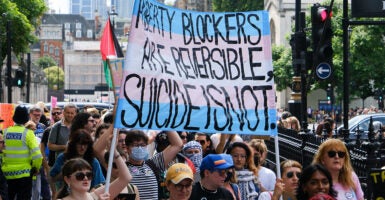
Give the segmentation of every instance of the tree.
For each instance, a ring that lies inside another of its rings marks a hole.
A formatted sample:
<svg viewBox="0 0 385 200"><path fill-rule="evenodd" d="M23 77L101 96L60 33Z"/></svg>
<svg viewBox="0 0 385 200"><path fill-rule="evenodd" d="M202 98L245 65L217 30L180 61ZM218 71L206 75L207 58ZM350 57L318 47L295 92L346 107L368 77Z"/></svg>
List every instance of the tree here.
<svg viewBox="0 0 385 200"><path fill-rule="evenodd" d="M64 87L64 72L60 67L56 66L52 66L47 68L46 68L43 70L46 76L48 81L48 85L49 89L58 90L63 89Z"/></svg>
<svg viewBox="0 0 385 200"><path fill-rule="evenodd" d="M2 62L6 55L7 41L5 35L7 22L11 23L10 24L11 40L11 45L13 53L18 56L22 53L29 52L29 46L33 43L37 41L37 38L34 31L40 23L40 18L44 13L47 9L44 0L27 0L29 1L21 0L0 0L0 12L1 16L0 25L0 61Z"/></svg>
<svg viewBox="0 0 385 200"><path fill-rule="evenodd" d="M49 67L56 66L57 66L57 63L56 62L52 57L48 56L45 56L38 58L35 63L35 65L39 66L41 69L45 69Z"/></svg>
<svg viewBox="0 0 385 200"><path fill-rule="evenodd" d="M385 39L385 27L378 25L366 25L364 26L354 26L350 34L350 60L349 66L350 72L349 76L351 81L350 86L350 98L352 99L356 97L363 99L373 95L373 91L379 88L383 88L385 84L385 75L384 64L381 58L385 53ZM333 67L334 71L331 79L323 81L310 82L312 85L311 89L325 89L330 82L333 85L336 92L336 98L341 99L343 92L343 45L342 12L342 0L338 0L334 2L333 9L332 26L334 35L332 41L334 54L333 57ZM280 81L291 79L293 73L282 73L287 66L292 66L289 59L287 63L277 62L276 58L280 59L290 57L291 51L275 51L273 47L273 56L275 82L277 85L277 90L285 89L289 84L285 81ZM314 81L314 68L309 75L310 80ZM328 6L330 1L322 2L321 5ZM310 18L307 16L307 24L309 28ZM307 36L311 37L311 31L307 31ZM280 52L286 55L274 55L276 53L280 53Z"/></svg>
<svg viewBox="0 0 385 200"><path fill-rule="evenodd" d="M230 0L213 0L212 4L213 6L213 11L220 12L237 12L246 11L263 10L264 6L264 1L262 0L236 0L238 1Z"/></svg>

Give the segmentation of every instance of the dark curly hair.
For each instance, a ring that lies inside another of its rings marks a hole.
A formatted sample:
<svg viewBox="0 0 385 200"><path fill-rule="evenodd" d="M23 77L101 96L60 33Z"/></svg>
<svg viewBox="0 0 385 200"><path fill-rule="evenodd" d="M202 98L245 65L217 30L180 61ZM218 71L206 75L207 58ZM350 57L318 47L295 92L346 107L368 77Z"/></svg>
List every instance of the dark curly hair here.
<svg viewBox="0 0 385 200"><path fill-rule="evenodd" d="M304 186L309 182L312 177L313 174L318 171L326 176L328 180L329 184L329 191L328 195L332 196L332 197L336 198L337 194L335 190L333 188L333 183L331 175L329 171L323 166L319 164L311 164L304 169L301 176L299 180L299 184L297 190L297 199L300 200L307 200L311 198L308 193L306 193L303 189Z"/></svg>
<svg viewBox="0 0 385 200"><path fill-rule="evenodd" d="M79 157L79 154L77 150L77 146L78 144L87 145L87 149L85 153L82 157L84 159L92 166L93 160L95 157L93 149L93 142L92 138L89 133L88 133L83 129L79 129L72 133L72 137L69 141L66 149L63 155L64 156L64 160L68 160L74 158Z"/></svg>

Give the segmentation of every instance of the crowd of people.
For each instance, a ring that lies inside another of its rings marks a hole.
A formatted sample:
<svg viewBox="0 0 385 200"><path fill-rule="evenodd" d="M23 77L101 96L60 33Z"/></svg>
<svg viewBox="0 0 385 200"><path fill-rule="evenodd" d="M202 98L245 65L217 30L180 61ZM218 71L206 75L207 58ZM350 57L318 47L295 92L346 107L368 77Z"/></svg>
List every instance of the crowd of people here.
<svg viewBox="0 0 385 200"><path fill-rule="evenodd" d="M69 103L63 107L53 107L49 115L45 115L48 110L41 104L36 104L28 109L21 105L16 107L13 116L14 125L4 130L0 137L1 166L0 175L0 200L17 199L24 200L28 199L36 200L61 199L65 200L82 199L116 200L123 199L196 200L206 199L245 200L279 200L309 200L325 199L344 200L363 200L364 196L359 180L350 163L349 151L341 140L331 138L322 143L314 157L313 163L307 167L294 160L285 160L280 163L280 174L276 174L265 162L268 150L264 140L255 136L232 134L166 131L123 129L118 130L116 141L112 141L114 132L113 123L113 111L99 111L94 108L83 108L80 112L74 104ZM285 119L291 116L283 116L278 123L285 124L294 129L299 128L299 123ZM111 170L107 167L112 163ZM110 170L110 179L107 178Z"/></svg>

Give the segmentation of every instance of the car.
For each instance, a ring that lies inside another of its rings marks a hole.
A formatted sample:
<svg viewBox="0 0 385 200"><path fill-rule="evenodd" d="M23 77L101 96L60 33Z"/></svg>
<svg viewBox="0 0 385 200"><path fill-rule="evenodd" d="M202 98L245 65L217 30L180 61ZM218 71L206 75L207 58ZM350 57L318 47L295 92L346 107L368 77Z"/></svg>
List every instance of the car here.
<svg viewBox="0 0 385 200"><path fill-rule="evenodd" d="M385 113L371 113L373 114L369 114L359 115L352 118L348 121L349 133L349 139L357 139L358 134L360 134L360 139L367 140L368 138L370 119L372 118L373 123L377 121L384 125L385 125ZM337 128L337 131L340 135L343 129L343 125L342 125Z"/></svg>
<svg viewBox="0 0 385 200"><path fill-rule="evenodd" d="M57 106L63 108L65 104L71 103L75 104L78 108L79 112L80 111L85 107L94 107L100 111L107 109L108 110L113 109L114 105L109 103L105 103L91 102L57 102ZM51 103L46 103L45 105L49 110L51 106Z"/></svg>

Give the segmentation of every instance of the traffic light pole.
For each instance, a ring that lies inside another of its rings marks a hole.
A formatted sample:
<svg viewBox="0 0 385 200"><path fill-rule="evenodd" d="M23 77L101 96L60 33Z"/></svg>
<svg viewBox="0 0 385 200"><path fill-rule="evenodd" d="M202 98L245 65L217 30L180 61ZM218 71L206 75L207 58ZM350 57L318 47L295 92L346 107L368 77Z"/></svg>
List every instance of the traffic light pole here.
<svg viewBox="0 0 385 200"><path fill-rule="evenodd" d="M6 24L6 28L7 46L7 74L6 78L7 84L8 102L8 103L12 103L12 66L11 48L11 42L10 25L10 20L7 20Z"/></svg>
<svg viewBox="0 0 385 200"><path fill-rule="evenodd" d="M301 0L296 0L295 15L295 32L292 36L291 44L292 46L292 60L294 72L292 87L292 92L290 101L288 102L289 106L289 111L300 120L302 129L303 131L307 131L307 117L306 113L307 107L307 91L306 80L307 76L306 59L306 48L307 50L306 33L304 32L305 24L305 13L301 13Z"/></svg>

